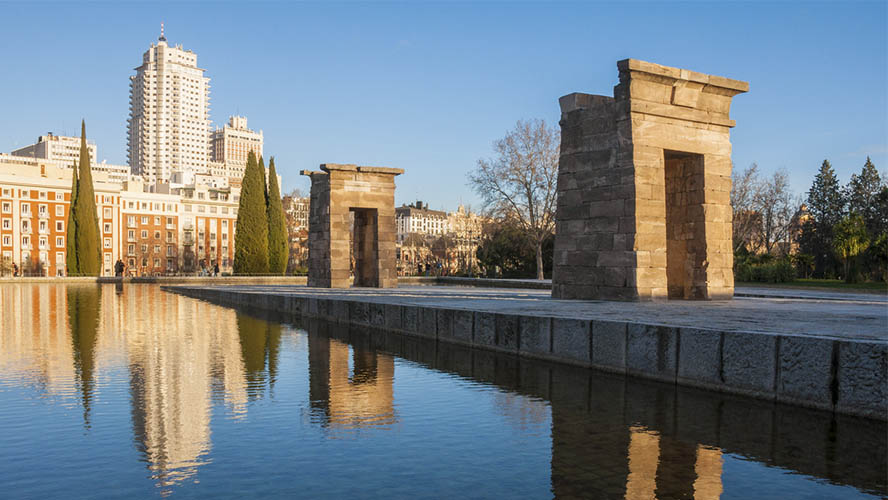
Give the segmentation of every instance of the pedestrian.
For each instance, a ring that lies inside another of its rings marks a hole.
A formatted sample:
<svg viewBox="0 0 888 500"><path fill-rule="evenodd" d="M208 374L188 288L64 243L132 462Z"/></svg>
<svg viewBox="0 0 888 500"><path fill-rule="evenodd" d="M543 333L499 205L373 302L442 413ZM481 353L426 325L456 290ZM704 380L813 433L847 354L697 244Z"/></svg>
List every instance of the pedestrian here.
<svg viewBox="0 0 888 500"><path fill-rule="evenodd" d="M220 269L218 263L219 262L215 263L213 271L214 272L214 276L218 277Z"/></svg>
<svg viewBox="0 0 888 500"><path fill-rule="evenodd" d="M18 277L19 275L19 269L16 263L13 263L13 275L14 277Z"/></svg>

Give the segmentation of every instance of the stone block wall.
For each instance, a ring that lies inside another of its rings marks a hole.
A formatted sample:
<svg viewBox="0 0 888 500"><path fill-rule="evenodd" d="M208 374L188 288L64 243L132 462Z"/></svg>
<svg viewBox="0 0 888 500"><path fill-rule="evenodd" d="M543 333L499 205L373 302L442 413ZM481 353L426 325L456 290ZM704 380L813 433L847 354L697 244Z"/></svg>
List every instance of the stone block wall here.
<svg viewBox="0 0 888 500"><path fill-rule="evenodd" d="M618 62L620 82L614 89L615 98L575 93L560 98L562 136L558 183L558 197L552 297L570 299L603 299L636 300L673 298L694 299L730 298L733 294L730 191L731 183L730 104L733 96L748 90L748 83L630 59Z"/></svg>

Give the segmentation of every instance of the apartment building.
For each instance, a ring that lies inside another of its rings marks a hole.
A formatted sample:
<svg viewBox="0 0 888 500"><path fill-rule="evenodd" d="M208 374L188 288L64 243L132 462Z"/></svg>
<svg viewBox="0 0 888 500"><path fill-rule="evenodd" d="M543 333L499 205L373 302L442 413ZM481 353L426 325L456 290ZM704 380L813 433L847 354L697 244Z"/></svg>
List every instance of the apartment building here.
<svg viewBox="0 0 888 500"><path fill-rule="evenodd" d="M416 202L408 205L403 205L395 209L396 214L397 242L402 243L410 233L414 233L431 236L439 236L447 233L449 230L447 213L443 211L433 210L429 209L428 204L421 201Z"/></svg>
<svg viewBox="0 0 888 500"><path fill-rule="evenodd" d="M71 169L79 163L80 137L59 136L50 133L39 137L36 143L14 150L10 155L35 160L49 160L60 166ZM97 158L97 145L92 141L87 141L91 170L95 172L102 172L108 176L109 181L123 183L130 177L130 166L110 164L105 161L98 163Z"/></svg>
<svg viewBox="0 0 888 500"><path fill-rule="evenodd" d="M227 169L226 176L242 178L249 152L252 151L259 157L263 156L263 131L256 132L249 129L247 118L242 116L231 116L228 123L212 132L210 145L211 161L221 164Z"/></svg>

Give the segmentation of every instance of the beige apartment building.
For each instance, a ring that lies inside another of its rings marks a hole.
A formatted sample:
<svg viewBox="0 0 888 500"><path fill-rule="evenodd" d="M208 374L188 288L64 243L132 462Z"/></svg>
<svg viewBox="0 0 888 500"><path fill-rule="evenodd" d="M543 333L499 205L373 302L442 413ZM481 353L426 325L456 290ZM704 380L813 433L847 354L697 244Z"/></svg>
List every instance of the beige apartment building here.
<svg viewBox="0 0 888 500"><path fill-rule="evenodd" d="M211 161L223 167L225 171L219 173L227 177L242 179L249 151L253 151L259 157L263 156L263 131L256 132L248 128L247 118L242 116L230 116L228 124L212 132L210 146Z"/></svg>

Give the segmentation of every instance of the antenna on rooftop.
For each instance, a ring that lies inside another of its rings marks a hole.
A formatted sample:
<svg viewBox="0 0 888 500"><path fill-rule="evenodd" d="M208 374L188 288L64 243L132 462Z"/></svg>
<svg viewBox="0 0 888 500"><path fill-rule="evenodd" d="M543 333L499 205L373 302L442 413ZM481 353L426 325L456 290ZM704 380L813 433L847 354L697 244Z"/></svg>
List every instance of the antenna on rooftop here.
<svg viewBox="0 0 888 500"><path fill-rule="evenodd" d="M165 23L161 22L161 33L159 39L159 41L166 41L166 39L164 35L164 24Z"/></svg>

